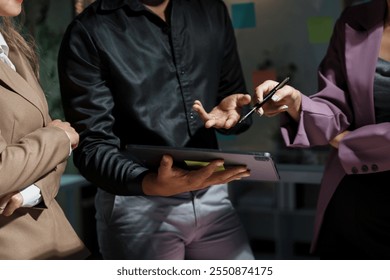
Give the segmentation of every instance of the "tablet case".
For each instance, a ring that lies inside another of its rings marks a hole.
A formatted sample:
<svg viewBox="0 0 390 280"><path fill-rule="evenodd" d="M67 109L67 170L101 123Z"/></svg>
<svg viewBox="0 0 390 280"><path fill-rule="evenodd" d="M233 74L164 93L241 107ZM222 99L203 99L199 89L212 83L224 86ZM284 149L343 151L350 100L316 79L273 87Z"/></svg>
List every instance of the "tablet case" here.
<svg viewBox="0 0 390 280"><path fill-rule="evenodd" d="M168 154L172 156L176 165L180 167L190 169L196 166L200 167L208 164L211 160L220 159L224 159L224 167L240 165L245 165L250 170L251 176L243 178L241 180L263 181L279 181L280 177L276 166L270 154L266 152L229 151L216 150L210 149L182 148L163 146L131 145L127 145L126 148L129 156L140 164L151 169L156 169L159 165L163 154Z"/></svg>

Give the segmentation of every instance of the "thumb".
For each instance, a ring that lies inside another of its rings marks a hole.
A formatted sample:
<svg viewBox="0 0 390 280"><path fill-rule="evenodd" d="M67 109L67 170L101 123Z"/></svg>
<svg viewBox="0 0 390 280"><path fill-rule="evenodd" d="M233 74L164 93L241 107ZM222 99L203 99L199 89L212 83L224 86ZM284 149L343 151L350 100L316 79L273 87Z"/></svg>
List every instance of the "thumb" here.
<svg viewBox="0 0 390 280"><path fill-rule="evenodd" d="M246 105L250 104L251 100L251 96L248 94L239 94L237 97L237 106L242 107Z"/></svg>
<svg viewBox="0 0 390 280"><path fill-rule="evenodd" d="M169 155L163 155L163 156L160 162L159 172L165 173L172 168L173 164L173 158Z"/></svg>

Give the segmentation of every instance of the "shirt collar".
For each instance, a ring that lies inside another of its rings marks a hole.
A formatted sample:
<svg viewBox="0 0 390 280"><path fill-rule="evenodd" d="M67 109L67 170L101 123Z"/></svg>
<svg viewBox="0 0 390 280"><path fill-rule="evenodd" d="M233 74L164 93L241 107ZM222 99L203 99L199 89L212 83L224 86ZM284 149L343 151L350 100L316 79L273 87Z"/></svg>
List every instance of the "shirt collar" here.
<svg viewBox="0 0 390 280"><path fill-rule="evenodd" d="M0 46L3 51L4 51L5 55L7 55L8 57L9 49L9 48L1 32L0 35Z"/></svg>
<svg viewBox="0 0 390 280"><path fill-rule="evenodd" d="M383 21L386 15L387 7L387 0L378 0L376 1L360 1L364 3L362 3L351 7L350 10L354 11L347 19L348 24L355 29L360 30L368 30L381 23L383 24Z"/></svg>

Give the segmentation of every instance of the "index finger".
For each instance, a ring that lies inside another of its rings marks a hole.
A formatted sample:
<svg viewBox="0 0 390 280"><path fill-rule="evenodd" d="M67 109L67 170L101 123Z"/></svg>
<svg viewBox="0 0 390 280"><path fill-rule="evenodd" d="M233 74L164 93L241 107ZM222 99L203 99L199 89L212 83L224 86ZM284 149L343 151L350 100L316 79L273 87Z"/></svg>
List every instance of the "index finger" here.
<svg viewBox="0 0 390 280"><path fill-rule="evenodd" d="M278 84L278 82L273 80L268 80L256 87L255 92L255 98L254 98L257 102L261 102L267 94L268 93Z"/></svg>

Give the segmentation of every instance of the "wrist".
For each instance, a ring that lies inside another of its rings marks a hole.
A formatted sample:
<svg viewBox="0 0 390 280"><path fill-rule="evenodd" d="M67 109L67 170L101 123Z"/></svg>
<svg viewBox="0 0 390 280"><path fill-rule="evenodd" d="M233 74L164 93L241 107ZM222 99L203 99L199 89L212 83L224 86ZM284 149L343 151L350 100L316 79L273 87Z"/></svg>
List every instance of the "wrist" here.
<svg viewBox="0 0 390 280"><path fill-rule="evenodd" d="M302 101L301 94L299 91L295 90L293 101L293 104L287 111L292 118L296 121L298 122L300 118L301 110L302 110L301 107Z"/></svg>

